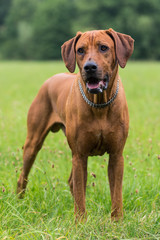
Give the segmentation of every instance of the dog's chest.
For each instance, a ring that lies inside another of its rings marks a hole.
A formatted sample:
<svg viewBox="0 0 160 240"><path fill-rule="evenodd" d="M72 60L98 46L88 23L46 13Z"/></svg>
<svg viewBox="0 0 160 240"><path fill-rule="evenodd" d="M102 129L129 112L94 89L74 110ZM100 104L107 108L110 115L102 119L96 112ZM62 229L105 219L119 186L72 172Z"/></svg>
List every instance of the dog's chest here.
<svg viewBox="0 0 160 240"><path fill-rule="evenodd" d="M91 147L90 152L91 157L93 155L103 155L107 150L107 146L106 144L104 132L101 130L97 131L97 132L93 134L95 142L94 140L94 143L91 144L93 145L89 147Z"/></svg>
<svg viewBox="0 0 160 240"><path fill-rule="evenodd" d="M119 138L117 129L114 126L107 122L107 123L96 122L92 122L92 124L86 125L79 131L77 142L79 151L91 156L102 155L106 152L110 153L111 152L117 147L117 141Z"/></svg>
<svg viewBox="0 0 160 240"><path fill-rule="evenodd" d="M110 152L111 148L111 142L113 142L114 141L110 139L112 138L114 133L113 132L102 129L98 128L100 129L95 130L92 136L93 136L93 140L91 142L89 149L89 155L93 156L94 155L102 155L106 152Z"/></svg>

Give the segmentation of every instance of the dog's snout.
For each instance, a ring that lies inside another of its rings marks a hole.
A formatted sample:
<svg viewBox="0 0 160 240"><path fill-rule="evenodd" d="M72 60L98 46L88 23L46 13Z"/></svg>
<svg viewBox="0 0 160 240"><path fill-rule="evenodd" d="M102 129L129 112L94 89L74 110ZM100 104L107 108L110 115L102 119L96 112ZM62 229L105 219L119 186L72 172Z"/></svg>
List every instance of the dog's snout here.
<svg viewBox="0 0 160 240"><path fill-rule="evenodd" d="M91 61L90 62L86 62L84 66L84 69L86 73L95 73L97 70L97 64L95 62Z"/></svg>

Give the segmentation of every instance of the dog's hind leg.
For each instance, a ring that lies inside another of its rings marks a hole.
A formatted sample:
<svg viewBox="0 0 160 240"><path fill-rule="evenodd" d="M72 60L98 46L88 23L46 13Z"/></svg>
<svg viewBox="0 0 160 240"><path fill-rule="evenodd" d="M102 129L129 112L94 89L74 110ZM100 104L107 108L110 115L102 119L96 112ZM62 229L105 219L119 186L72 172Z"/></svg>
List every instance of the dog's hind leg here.
<svg viewBox="0 0 160 240"><path fill-rule="evenodd" d="M70 175L70 176L68 180L68 181L70 188L71 193L73 196L73 181L72 177L73 173L72 175L72 169Z"/></svg>
<svg viewBox="0 0 160 240"><path fill-rule="evenodd" d="M17 184L17 194L18 192L20 198L22 198L25 192L26 187L29 173L38 152L41 148L43 144L45 138L50 130L51 127L53 122L53 114L50 104L49 106L49 101L45 100L42 96L37 96L37 97L32 104L29 111L28 116L27 124L28 130L26 141L23 148L23 168Z"/></svg>
<svg viewBox="0 0 160 240"><path fill-rule="evenodd" d="M17 193L19 194L19 198L22 198L24 195L26 187L28 180L28 175L35 159L37 154L40 149L42 144L40 140L38 144L38 139L33 139L27 138L26 142L23 149L24 149L23 156L23 168L17 184Z"/></svg>

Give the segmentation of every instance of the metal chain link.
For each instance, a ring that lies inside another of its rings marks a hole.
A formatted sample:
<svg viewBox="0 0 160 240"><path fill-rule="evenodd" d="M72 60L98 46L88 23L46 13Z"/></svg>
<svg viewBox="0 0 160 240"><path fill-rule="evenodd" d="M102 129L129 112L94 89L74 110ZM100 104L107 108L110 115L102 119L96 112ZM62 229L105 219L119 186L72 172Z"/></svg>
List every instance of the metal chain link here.
<svg viewBox="0 0 160 240"><path fill-rule="evenodd" d="M92 102L86 97L81 84L79 80L78 81L80 91L83 98L86 102L86 103L92 107L97 108L103 108L109 105L114 101L117 96L119 89L119 78L117 81L117 87L116 91L114 95L108 102L100 104L96 104Z"/></svg>

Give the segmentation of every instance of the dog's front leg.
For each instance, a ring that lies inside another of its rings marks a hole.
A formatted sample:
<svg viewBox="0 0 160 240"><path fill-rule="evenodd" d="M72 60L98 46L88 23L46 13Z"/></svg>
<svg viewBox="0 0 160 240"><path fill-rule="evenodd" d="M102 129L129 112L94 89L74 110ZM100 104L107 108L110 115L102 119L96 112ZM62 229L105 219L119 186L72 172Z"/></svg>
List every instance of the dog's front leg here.
<svg viewBox="0 0 160 240"><path fill-rule="evenodd" d="M123 217L123 212L122 193L122 186L123 176L124 162L122 154L110 154L109 161L108 169L108 173L110 188L112 205L111 216L112 220L118 220Z"/></svg>
<svg viewBox="0 0 160 240"><path fill-rule="evenodd" d="M85 215L85 197L87 178L87 157L83 157L79 155L75 154L77 155L73 155L72 166L72 174L73 188L74 206L75 211L76 219L81 220L81 218L83 219Z"/></svg>

